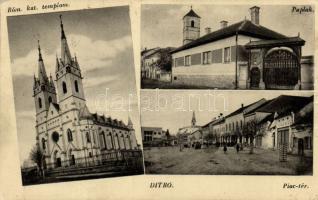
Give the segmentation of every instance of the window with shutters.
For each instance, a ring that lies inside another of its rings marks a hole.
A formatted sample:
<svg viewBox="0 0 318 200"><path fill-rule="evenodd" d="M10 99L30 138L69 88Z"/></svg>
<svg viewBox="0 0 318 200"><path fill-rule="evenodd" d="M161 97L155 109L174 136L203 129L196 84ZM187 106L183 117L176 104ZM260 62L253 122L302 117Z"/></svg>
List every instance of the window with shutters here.
<svg viewBox="0 0 318 200"><path fill-rule="evenodd" d="M190 55L186 56L185 57L185 66L190 66L191 62L191 60L189 59L191 59Z"/></svg>
<svg viewBox="0 0 318 200"><path fill-rule="evenodd" d="M222 49L215 49L217 50L213 50L212 53L212 63L222 63Z"/></svg>
<svg viewBox="0 0 318 200"><path fill-rule="evenodd" d="M213 52L209 51L207 52L203 52L203 64L210 64L211 63L212 53Z"/></svg>
<svg viewBox="0 0 318 200"><path fill-rule="evenodd" d="M231 59L230 55L231 57L230 52L230 47L226 47L225 49L224 47L224 63L227 63L231 61Z"/></svg>

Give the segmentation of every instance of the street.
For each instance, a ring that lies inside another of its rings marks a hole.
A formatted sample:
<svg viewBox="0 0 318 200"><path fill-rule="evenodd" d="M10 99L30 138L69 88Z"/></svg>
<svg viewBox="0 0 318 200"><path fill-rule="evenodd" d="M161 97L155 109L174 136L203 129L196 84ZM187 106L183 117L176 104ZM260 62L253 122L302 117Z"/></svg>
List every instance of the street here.
<svg viewBox="0 0 318 200"><path fill-rule="evenodd" d="M304 158L294 155L287 155L287 162L279 162L278 151L259 149L254 148L254 154L249 154L249 148L246 148L238 153L236 151L233 147L229 147L225 155L222 148L213 147L206 149L200 149L196 150L191 148L185 148L180 152L179 147L154 147L149 149L144 149L146 173L151 174L190 174L223 175L312 175L312 158Z"/></svg>

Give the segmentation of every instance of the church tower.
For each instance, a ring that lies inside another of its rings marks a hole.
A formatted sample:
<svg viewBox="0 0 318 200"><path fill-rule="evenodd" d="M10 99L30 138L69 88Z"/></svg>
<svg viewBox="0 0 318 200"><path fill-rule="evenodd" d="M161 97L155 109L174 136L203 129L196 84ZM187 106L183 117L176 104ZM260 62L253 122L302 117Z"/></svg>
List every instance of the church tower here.
<svg viewBox="0 0 318 200"><path fill-rule="evenodd" d="M192 127L196 126L196 120L195 113L193 110L192 120L191 121Z"/></svg>
<svg viewBox="0 0 318 200"><path fill-rule="evenodd" d="M36 115L36 120L37 124L42 122L46 120L47 111L48 111L51 102L52 103L57 103L56 92L52 77L52 75L48 78L44 64L43 58L42 57L40 45L38 40L38 51L39 55L38 62L38 78L34 74L33 95L35 101Z"/></svg>
<svg viewBox="0 0 318 200"><path fill-rule="evenodd" d="M197 39L200 37L200 16L198 16L192 9L192 5L191 8L189 12L183 17L183 45L184 45Z"/></svg>
<svg viewBox="0 0 318 200"><path fill-rule="evenodd" d="M83 76L82 78L81 72L76 56L72 58L69 48L64 30L62 19L62 16L60 15L61 39L61 59L56 58L56 82L57 86L59 103L61 110L79 109L85 105L85 100L82 82Z"/></svg>

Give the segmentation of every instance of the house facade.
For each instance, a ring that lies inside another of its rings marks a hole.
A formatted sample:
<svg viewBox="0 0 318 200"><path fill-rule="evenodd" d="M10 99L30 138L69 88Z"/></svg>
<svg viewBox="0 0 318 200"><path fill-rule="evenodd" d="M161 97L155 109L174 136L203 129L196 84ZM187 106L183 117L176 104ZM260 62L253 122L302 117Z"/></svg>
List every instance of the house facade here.
<svg viewBox="0 0 318 200"><path fill-rule="evenodd" d="M302 89L302 84L304 84L304 88L310 88L312 83L306 75L310 73L311 68L301 68L301 48L306 42L299 37L289 37L264 27L259 24L259 18L260 8L255 6L250 8L251 20L245 19L229 26L227 21L221 21L219 29L213 32L207 27L205 35L200 36L200 22L201 18L191 9L183 18L183 45L171 52L173 61L172 74L172 82L182 84L224 89ZM276 74L284 74L282 77Z"/></svg>
<svg viewBox="0 0 318 200"><path fill-rule="evenodd" d="M192 140L192 144L195 142L220 145L225 144L232 145L238 143L248 146L252 146L267 149L279 150L283 143L287 147L285 151L295 154L299 152L308 155L312 155L313 120L313 97L294 96L282 95L270 100L261 99L246 106L242 105L240 108L225 116L221 114L210 122L201 127L201 131L202 135L199 134L195 135L195 131L188 135Z"/></svg>
<svg viewBox="0 0 318 200"><path fill-rule="evenodd" d="M166 139L165 131L163 131L161 127L141 127L141 129L143 144L145 146L162 146L163 144L163 143Z"/></svg>
<svg viewBox="0 0 318 200"><path fill-rule="evenodd" d="M147 79L162 80L160 81L170 82L171 80L171 72L170 70L166 70L163 68L167 67L168 66L162 66L164 65L168 65L170 69L171 67L171 56L170 51L174 49L173 47L161 48L157 47L152 49L142 51L141 54L141 77Z"/></svg>
<svg viewBox="0 0 318 200"><path fill-rule="evenodd" d="M138 148L132 121L128 119L127 126L123 121L95 114L90 113L87 106L83 87L81 69L76 57L72 57L67 41L61 18L61 58L56 58L56 62L55 85L52 76L47 76L43 58L42 57L40 45L38 47L39 56L38 61L38 77L34 76L33 95L36 111L36 144L44 156L43 162L44 168L57 168L66 166L82 164L82 162L102 162L108 159L104 156L109 152L119 153L125 150L132 150Z"/></svg>

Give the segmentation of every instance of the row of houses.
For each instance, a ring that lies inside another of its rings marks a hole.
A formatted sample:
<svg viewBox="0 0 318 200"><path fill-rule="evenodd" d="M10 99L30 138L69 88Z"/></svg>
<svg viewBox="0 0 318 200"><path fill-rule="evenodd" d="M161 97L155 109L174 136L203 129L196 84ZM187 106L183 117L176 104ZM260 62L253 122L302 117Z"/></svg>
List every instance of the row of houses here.
<svg viewBox="0 0 318 200"><path fill-rule="evenodd" d="M218 145L222 145L226 144L231 146L237 143L244 145L276 150L285 145L289 153L312 155L313 127L313 97L294 96L282 95L273 99L267 100L263 98L246 106L242 104L240 108L225 116L222 113L207 124L200 126L193 125L189 127L180 128L178 134L185 136L184 146L196 147L198 143L203 147L211 144Z"/></svg>
<svg viewBox="0 0 318 200"><path fill-rule="evenodd" d="M142 79L150 79L163 81L167 82L171 82L171 75L172 57L170 53L170 51L174 50L176 48L171 47L163 48L158 47L150 49L145 49L141 51L141 75Z"/></svg>
<svg viewBox="0 0 318 200"><path fill-rule="evenodd" d="M168 128L166 131L164 130L160 127L141 127L142 138L143 144L144 147L167 146L172 146L177 145L178 141L175 135L170 135Z"/></svg>

